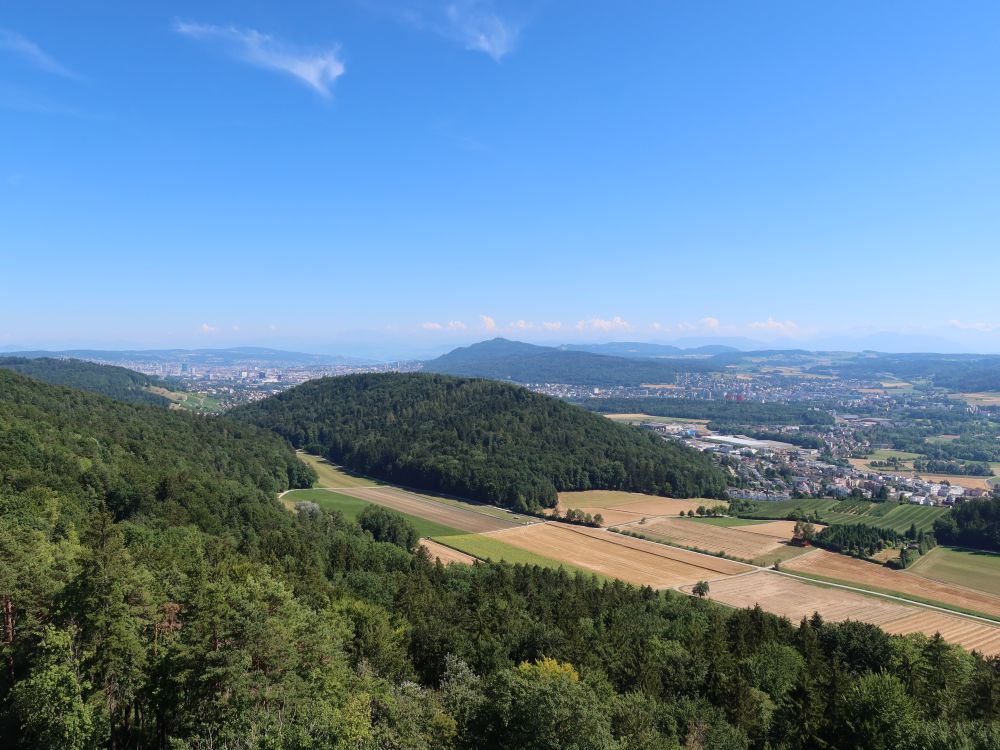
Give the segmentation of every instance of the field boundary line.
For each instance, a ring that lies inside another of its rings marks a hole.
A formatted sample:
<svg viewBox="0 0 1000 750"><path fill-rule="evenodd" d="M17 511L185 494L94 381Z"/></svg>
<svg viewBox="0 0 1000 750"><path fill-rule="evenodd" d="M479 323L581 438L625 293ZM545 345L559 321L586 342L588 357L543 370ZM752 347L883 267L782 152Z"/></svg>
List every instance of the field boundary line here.
<svg viewBox="0 0 1000 750"><path fill-rule="evenodd" d="M910 606L933 610L942 613L974 620L1000 629L1000 621L977 615L962 612L931 604L924 603L896 595L888 594L845 584L832 582L827 580L819 580L783 570L769 570L772 572L802 581L819 585L839 588L870 596L874 596L892 600Z"/></svg>
<svg viewBox="0 0 1000 750"><path fill-rule="evenodd" d="M616 540L612 532L604 528L597 528L593 531L608 537L603 539L596 536L571 528L566 525L547 522L556 528L590 538L594 538L619 547L629 548L635 550L636 548L620 542ZM713 561L722 561L737 565L747 565L755 570L742 572L754 572L760 568L751 564L685 549L676 545L662 544L661 546L667 547L690 554L701 556ZM725 574L718 570L707 566L676 559L665 554L659 554L654 550L638 550L654 556L682 563L728 577L735 574ZM637 542L656 545L659 543L635 538Z"/></svg>

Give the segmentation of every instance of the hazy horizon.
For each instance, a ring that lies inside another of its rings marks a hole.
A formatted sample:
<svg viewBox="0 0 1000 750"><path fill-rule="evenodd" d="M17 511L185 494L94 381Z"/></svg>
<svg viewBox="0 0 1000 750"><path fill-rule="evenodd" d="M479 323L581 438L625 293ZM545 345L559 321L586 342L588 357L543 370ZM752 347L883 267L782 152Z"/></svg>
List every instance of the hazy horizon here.
<svg viewBox="0 0 1000 750"><path fill-rule="evenodd" d="M1000 95L992 74L1000 65L1000 7L990 3L814 6L778 0L761 5L651 4L624 12L610 6L494 0L303 3L294 10L223 1L155 6L121 2L67 7L44 1L11 7L0 24L0 100L5 148L0 165L0 216L6 284L0 300L0 348L194 348L254 345L313 351L435 353L497 335L540 343L751 339L771 347L1000 352L1000 315L988 283L999 271L1000 195Z"/></svg>

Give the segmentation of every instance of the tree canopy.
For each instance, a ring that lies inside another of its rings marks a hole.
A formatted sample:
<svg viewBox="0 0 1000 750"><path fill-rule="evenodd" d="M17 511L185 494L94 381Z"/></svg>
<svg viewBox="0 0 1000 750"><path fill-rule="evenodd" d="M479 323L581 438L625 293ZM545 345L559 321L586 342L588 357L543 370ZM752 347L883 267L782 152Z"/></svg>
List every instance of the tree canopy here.
<svg viewBox="0 0 1000 750"><path fill-rule="evenodd" d="M678 497L720 497L725 491L725 477L705 455L639 430L617 424L572 405L514 385L491 381L425 374L367 374L315 380L259 402L232 410L230 417L272 429L295 445L357 471L418 488L443 492L518 509L555 506L558 491L597 489L623 490Z"/></svg>

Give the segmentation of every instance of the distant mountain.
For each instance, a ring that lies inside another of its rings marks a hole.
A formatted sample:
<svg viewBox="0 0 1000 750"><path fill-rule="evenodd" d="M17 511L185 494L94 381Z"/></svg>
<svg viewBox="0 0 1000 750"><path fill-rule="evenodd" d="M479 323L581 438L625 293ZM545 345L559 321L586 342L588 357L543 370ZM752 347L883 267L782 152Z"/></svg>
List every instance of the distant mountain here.
<svg viewBox="0 0 1000 750"><path fill-rule="evenodd" d="M682 497L720 497L725 490L726 477L704 454L646 432L621 425L567 403L511 384L420 373L391 373L316 379L261 401L234 409L226 416L272 429L298 447L321 454L354 470L418 488L439 491L522 510L555 506L558 490L613 489ZM518 350L517 342L500 342L496 348Z"/></svg>
<svg viewBox="0 0 1000 750"><path fill-rule="evenodd" d="M457 349L424 364L424 371L513 381L520 383L561 383L587 386L632 385L673 382L678 373L709 371L711 366L699 360L656 360L614 356L583 351L572 351L497 338Z"/></svg>
<svg viewBox="0 0 1000 750"><path fill-rule="evenodd" d="M36 358L30 359L19 357L0 357L0 368L11 370L36 380L55 385L67 386L103 395L127 403L141 403L162 406L170 406L170 400L149 390L154 387L168 387L172 390L178 390L177 386L167 384L160 380L125 368L72 359Z"/></svg>
<svg viewBox="0 0 1000 750"><path fill-rule="evenodd" d="M222 349L192 349L136 350L99 350L85 349L54 351L17 351L16 356L26 358L55 357L115 363L137 362L177 362L195 365L233 366L244 365L285 366L360 366L374 364L374 360L334 355L313 354L278 350L260 347L237 347Z"/></svg>
<svg viewBox="0 0 1000 750"><path fill-rule="evenodd" d="M634 342L613 342L600 344L579 344L565 345L559 348L566 351L580 351L629 358L673 358L691 356L708 356L738 351L735 347L715 344L686 348L665 344Z"/></svg>

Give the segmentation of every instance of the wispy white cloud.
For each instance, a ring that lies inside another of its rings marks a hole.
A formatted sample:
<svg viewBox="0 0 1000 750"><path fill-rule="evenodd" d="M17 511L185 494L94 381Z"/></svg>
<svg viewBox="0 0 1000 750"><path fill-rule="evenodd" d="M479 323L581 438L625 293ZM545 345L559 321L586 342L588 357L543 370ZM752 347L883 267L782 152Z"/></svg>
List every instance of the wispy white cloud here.
<svg viewBox="0 0 1000 750"><path fill-rule="evenodd" d="M451 320L447 325L448 329L453 330L465 330L469 327L462 321L458 320Z"/></svg>
<svg viewBox="0 0 1000 750"><path fill-rule="evenodd" d="M770 315L766 321L754 321L749 323L748 327L753 330L766 331L785 333L794 333L798 331L799 327L793 320L781 321L776 320Z"/></svg>
<svg viewBox="0 0 1000 750"><path fill-rule="evenodd" d="M553 331L557 331L562 329L562 323L557 321L551 322L543 322L542 325L546 330Z"/></svg>
<svg viewBox="0 0 1000 750"><path fill-rule="evenodd" d="M588 320L579 320L575 326L578 331L598 331L602 332L621 331L629 331L634 330L634 326L620 316L616 316L610 319L593 318Z"/></svg>
<svg viewBox="0 0 1000 750"><path fill-rule="evenodd" d="M199 332L207 334L214 333L218 330L217 327L213 326L206 322L203 322L199 327Z"/></svg>
<svg viewBox="0 0 1000 750"><path fill-rule="evenodd" d="M497 327L495 320L493 317L486 315L480 315L479 317L483 327L488 331L495 331Z"/></svg>
<svg viewBox="0 0 1000 750"><path fill-rule="evenodd" d="M434 322L423 322L420 327L426 330L440 330L444 327L440 323Z"/></svg>
<svg viewBox="0 0 1000 750"><path fill-rule="evenodd" d="M0 29L0 51L19 58L41 71L54 75L76 79L77 75L68 69L30 40L17 32L5 29Z"/></svg>
<svg viewBox="0 0 1000 750"><path fill-rule="evenodd" d="M497 0L453 0L444 4L436 0L392 0L377 2L370 0L361 0L369 10L421 31L429 31L459 44L467 50L484 53L498 62L514 50L524 24L497 9Z"/></svg>
<svg viewBox="0 0 1000 750"><path fill-rule="evenodd" d="M948 325L956 329L983 332L989 332L999 329L1000 325L992 324L984 322L965 322L957 320L949 320Z"/></svg>
<svg viewBox="0 0 1000 750"><path fill-rule="evenodd" d="M509 20L502 18L488 0L458 0L447 5L446 14L449 29L452 35L469 50L483 52L498 61L513 50L520 32L519 27Z"/></svg>
<svg viewBox="0 0 1000 750"><path fill-rule="evenodd" d="M294 47L253 29L242 29L232 26L219 26L194 22L176 21L173 29L178 33L191 38L221 44L230 55L247 63L261 68L289 74L307 85L322 96L328 97L333 83L346 71L336 48L321 50L307 50Z"/></svg>

